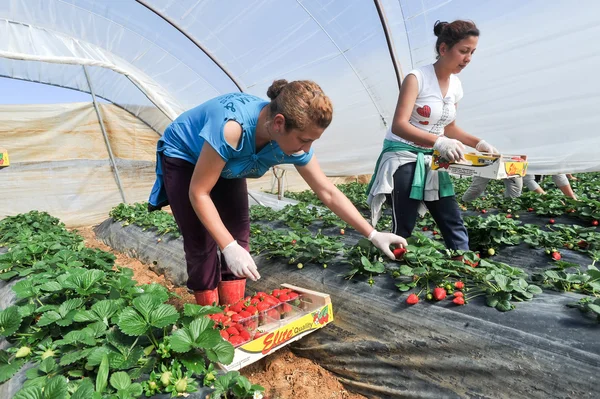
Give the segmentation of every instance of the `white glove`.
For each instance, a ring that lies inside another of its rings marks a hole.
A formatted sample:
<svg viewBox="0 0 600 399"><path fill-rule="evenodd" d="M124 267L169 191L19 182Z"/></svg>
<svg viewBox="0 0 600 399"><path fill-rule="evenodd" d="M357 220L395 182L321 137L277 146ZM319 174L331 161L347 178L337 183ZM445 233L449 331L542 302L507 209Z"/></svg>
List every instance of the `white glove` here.
<svg viewBox="0 0 600 399"><path fill-rule="evenodd" d="M245 277L255 281L261 278L257 270L257 267L252 257L249 252L238 244L236 240L234 240L221 251L230 270L236 277Z"/></svg>
<svg viewBox="0 0 600 399"><path fill-rule="evenodd" d="M478 152L484 153L499 154L499 151L494 147L488 143L484 140L480 140L477 144L475 148Z"/></svg>
<svg viewBox="0 0 600 399"><path fill-rule="evenodd" d="M463 156L465 148L464 144L459 141L455 139L451 139L444 136L439 136L434 144L433 149L439 151L442 157L450 161L455 162L463 159Z"/></svg>
<svg viewBox="0 0 600 399"><path fill-rule="evenodd" d="M390 233L384 233L373 230L370 234L368 238L374 245L387 255L390 259L395 260L396 258L390 248L391 245L394 244L398 247L403 247L407 246L407 242L403 237Z"/></svg>

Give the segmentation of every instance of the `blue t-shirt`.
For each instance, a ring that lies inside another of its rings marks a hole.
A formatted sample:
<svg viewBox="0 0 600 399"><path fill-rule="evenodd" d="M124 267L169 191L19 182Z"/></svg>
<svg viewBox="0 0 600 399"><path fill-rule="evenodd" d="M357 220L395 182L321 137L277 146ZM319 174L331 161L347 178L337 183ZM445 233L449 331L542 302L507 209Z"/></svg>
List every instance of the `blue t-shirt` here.
<svg viewBox="0 0 600 399"><path fill-rule="evenodd" d="M221 173L221 177L226 178L261 177L273 166L280 164L306 165L312 157L312 149L307 153L287 155L280 149L277 143L273 141L257 152L255 144L256 126L260 111L270 103L258 97L243 93L233 93L219 96L183 113L168 126L157 144L156 180L149 199L150 204L154 206L163 206L168 203L162 176L161 155L185 160L195 165L205 141L217 152L226 163ZM242 136L238 148L232 147L224 138L224 125L231 120L237 121L242 126Z"/></svg>

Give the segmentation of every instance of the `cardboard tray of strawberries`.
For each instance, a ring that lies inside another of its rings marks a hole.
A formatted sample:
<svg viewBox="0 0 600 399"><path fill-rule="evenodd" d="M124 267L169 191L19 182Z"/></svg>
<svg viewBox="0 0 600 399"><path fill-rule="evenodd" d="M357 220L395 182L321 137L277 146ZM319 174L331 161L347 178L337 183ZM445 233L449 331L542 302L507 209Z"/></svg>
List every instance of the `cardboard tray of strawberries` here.
<svg viewBox="0 0 600 399"><path fill-rule="evenodd" d="M215 328L219 329L222 337L230 342L235 348L233 361L229 365L219 364L220 368L225 371L238 370L261 359L280 348L300 339L310 333L325 326L333 321L333 311L330 295L283 283L280 288L267 292L258 292L252 296L247 296L239 302L224 307L223 312L208 316L215 322Z"/></svg>
<svg viewBox="0 0 600 399"><path fill-rule="evenodd" d="M504 179L519 176L524 176L527 171L528 163L526 155L491 154L485 153L464 153L464 161L456 162L452 162L442 157L438 151L434 151L432 158L431 170L436 170L440 169L449 171L448 173L459 176L476 176L493 179Z"/></svg>

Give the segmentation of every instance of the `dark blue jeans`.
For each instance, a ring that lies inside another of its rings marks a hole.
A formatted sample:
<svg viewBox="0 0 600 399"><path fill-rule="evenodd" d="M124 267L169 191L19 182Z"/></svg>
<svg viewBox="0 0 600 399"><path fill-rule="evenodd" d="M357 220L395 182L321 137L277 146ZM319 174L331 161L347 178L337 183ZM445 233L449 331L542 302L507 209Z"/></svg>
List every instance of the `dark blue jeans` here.
<svg viewBox="0 0 600 399"><path fill-rule="evenodd" d="M393 217L392 228L392 232L405 238L411 235L416 223L420 201L409 198L416 165L414 162L400 166L394 174L394 189L391 197ZM468 234L466 229L455 197L443 197L436 201L425 201L425 204L433 217L439 228L447 248L454 250L469 250L469 243Z"/></svg>

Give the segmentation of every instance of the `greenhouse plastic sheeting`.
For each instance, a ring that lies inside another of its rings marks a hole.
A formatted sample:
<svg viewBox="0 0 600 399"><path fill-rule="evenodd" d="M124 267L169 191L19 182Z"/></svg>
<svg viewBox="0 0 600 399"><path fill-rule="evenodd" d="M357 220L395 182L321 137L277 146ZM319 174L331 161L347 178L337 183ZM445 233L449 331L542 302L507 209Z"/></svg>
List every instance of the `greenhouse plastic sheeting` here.
<svg viewBox="0 0 600 399"><path fill-rule="evenodd" d="M599 116L591 111L598 103L597 53L595 40L600 30L600 3L594 0L582 0L578 2L533 0L397 0L365 1L361 0L231 1L224 5L222 1L102 0L13 0L0 3L0 59L1 75L88 91L80 66L95 69L90 77L100 96L119 105L161 132L159 119L140 113L140 106L151 105L168 120L218 94L241 90L264 97L267 89L275 78L316 80L333 100L334 122L315 147L324 171L332 177L371 173L394 114L399 82L410 70L435 61L433 25L436 20L472 19L478 24L482 35L471 65L460 75L465 93L458 115L458 124L471 133L481 136L504 152L528 154L532 173L580 172L600 169L600 159L595 154L600 138L589 126L595 126ZM386 21L391 45L389 49L382 20ZM395 69L390 48L398 61ZM63 65L73 66L68 74ZM376 4L381 5L381 19Z"/></svg>
<svg viewBox="0 0 600 399"><path fill-rule="evenodd" d="M0 105L0 146L7 147L11 161L11 166L0 170L0 218L27 212L33 209L45 211L57 216L67 225L73 227L89 225L103 221L112 207L122 201L103 135L91 103L31 105ZM131 202L145 201L155 178L155 143L158 137L155 131L130 114L115 105L99 104L107 134L127 200Z"/></svg>
<svg viewBox="0 0 600 399"><path fill-rule="evenodd" d="M336 322L290 345L296 354L313 359L320 365L338 375L347 388L373 398L537 398L560 397L597 398L600 394L596 379L600 371L600 326L597 321L565 305L577 301L580 295L546 291L529 302L518 303L515 310L504 313L485 306L483 298L472 300L468 306L459 307L448 301L409 307L389 276L374 277L375 285L370 287L365 280L344 278L350 268L339 262L330 262L327 269L314 265L307 265L301 270L280 261L269 261L258 257L257 262L262 278L256 282L247 281L247 292L265 291L286 283L331 294ZM504 248L501 252L511 263L524 261L523 267L529 271L548 262L543 251L530 251L524 246ZM127 227L119 232L121 243L134 243L140 248L156 247L156 236L151 232ZM177 239L160 243L161 252L173 259L181 256L182 246ZM583 255L573 252L563 251L564 259L585 263ZM354 232L347 232L345 238L351 243L358 238ZM185 269L185 263L166 265L162 267Z"/></svg>

